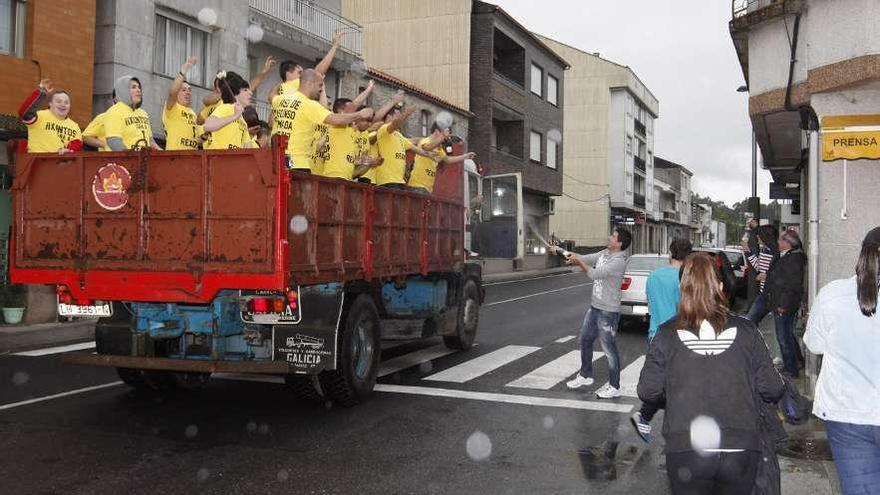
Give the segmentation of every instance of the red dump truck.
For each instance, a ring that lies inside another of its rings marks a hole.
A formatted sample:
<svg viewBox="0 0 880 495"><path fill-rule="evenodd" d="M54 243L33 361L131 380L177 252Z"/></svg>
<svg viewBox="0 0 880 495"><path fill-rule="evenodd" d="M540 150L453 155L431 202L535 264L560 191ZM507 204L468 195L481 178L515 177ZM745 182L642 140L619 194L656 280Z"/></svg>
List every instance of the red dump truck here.
<svg viewBox="0 0 880 495"><path fill-rule="evenodd" d="M474 341L482 298L480 265L468 262L464 244L469 175L476 174L472 163L447 166L438 176L434 195L425 195L287 171L281 149L165 152L74 153L69 155L29 154L19 156L13 188L14 209L10 272L12 282L55 286L60 315L101 317L96 326L96 354L69 354L67 362L115 367L128 385L158 389L201 386L214 371L282 375L297 395L354 404L369 396L375 384L381 356L382 321L393 319L421 320L422 336L440 335L448 347L467 350Z"/></svg>

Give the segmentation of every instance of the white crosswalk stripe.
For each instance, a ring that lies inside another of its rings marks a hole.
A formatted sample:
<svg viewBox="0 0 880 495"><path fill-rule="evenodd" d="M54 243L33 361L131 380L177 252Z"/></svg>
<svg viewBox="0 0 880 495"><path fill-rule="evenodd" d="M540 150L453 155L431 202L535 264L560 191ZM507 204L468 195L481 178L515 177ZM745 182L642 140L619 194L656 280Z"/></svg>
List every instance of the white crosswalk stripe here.
<svg viewBox="0 0 880 495"><path fill-rule="evenodd" d="M540 347L510 345L467 361L461 364L424 378L424 380L463 383L474 379L534 352L540 350Z"/></svg>
<svg viewBox="0 0 880 495"><path fill-rule="evenodd" d="M555 343L565 343L572 340L576 338L577 337L573 335L569 335L555 340Z"/></svg>
<svg viewBox="0 0 880 495"><path fill-rule="evenodd" d="M88 349L94 349L97 344L93 341L87 342L67 345L21 352L15 353L11 355L19 356L36 357L62 353Z"/></svg>
<svg viewBox="0 0 880 495"><path fill-rule="evenodd" d="M506 386L532 389L547 390L555 386L578 372L581 366L581 354L579 350L575 350L568 353L507 384ZM594 352L592 358L594 362L605 355L600 352Z"/></svg>
<svg viewBox="0 0 880 495"><path fill-rule="evenodd" d="M408 368L416 366L453 353L458 351L449 349L443 343L435 346L423 349L393 358L381 363L380 369L378 373L379 378L390 375Z"/></svg>

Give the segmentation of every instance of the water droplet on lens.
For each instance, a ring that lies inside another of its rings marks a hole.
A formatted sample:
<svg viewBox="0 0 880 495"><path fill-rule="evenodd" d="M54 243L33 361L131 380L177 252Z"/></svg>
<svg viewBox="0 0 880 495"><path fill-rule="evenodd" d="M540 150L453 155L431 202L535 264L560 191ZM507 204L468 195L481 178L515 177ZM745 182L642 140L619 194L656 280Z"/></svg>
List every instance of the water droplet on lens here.
<svg viewBox="0 0 880 495"><path fill-rule="evenodd" d="M553 417L549 416L545 416L543 419L543 425L545 429L552 429L555 425L555 421Z"/></svg>
<svg viewBox="0 0 880 495"><path fill-rule="evenodd" d="M547 132L547 139L552 142L557 144L561 142L562 140L562 133L557 129L552 129Z"/></svg>
<svg viewBox="0 0 880 495"><path fill-rule="evenodd" d="M699 453L703 453L707 450L719 448L721 440L721 434L719 425L713 418L703 415L695 417L690 426L690 438L691 444L694 450Z"/></svg>
<svg viewBox="0 0 880 495"><path fill-rule="evenodd" d="M685 483L690 482L692 478L692 474L690 470L686 467L682 467L677 470L677 475L680 481L685 482Z"/></svg>
<svg viewBox="0 0 880 495"><path fill-rule="evenodd" d="M185 432L185 436L190 439L196 437L198 434L198 428L196 425L192 424L186 427Z"/></svg>
<svg viewBox="0 0 880 495"><path fill-rule="evenodd" d="M264 32L260 25L255 24L250 24L246 31L246 37L250 43L258 43L263 40Z"/></svg>
<svg viewBox="0 0 880 495"><path fill-rule="evenodd" d="M492 445L491 441L487 435L480 431L476 431L470 435L466 443L466 448L468 456L475 461L482 461L486 459L491 455L492 449Z"/></svg>
<svg viewBox="0 0 880 495"><path fill-rule="evenodd" d="M216 12L212 8L205 7L200 10L197 15L198 20L202 25L209 26L215 26L217 22L218 17Z"/></svg>
<svg viewBox="0 0 880 495"><path fill-rule="evenodd" d="M308 221L305 216L301 215L296 215L291 218L289 226L291 232L298 235L305 233L308 229Z"/></svg>
<svg viewBox="0 0 880 495"><path fill-rule="evenodd" d="M451 128L454 122L454 119L450 112L445 111L441 111L435 116L434 122L441 130Z"/></svg>
<svg viewBox="0 0 880 495"><path fill-rule="evenodd" d="M358 59L352 62L349 67L349 71L355 75L362 77L368 73L368 68L366 64L363 60Z"/></svg>
<svg viewBox="0 0 880 495"><path fill-rule="evenodd" d="M432 362L428 361L428 362L421 363L419 367L421 372L424 373L429 373L433 371L433 366Z"/></svg>
<svg viewBox="0 0 880 495"><path fill-rule="evenodd" d="M206 468L202 468L198 470L197 475L197 479L199 482L203 482L207 480L209 478L210 474L208 469Z"/></svg>
<svg viewBox="0 0 880 495"><path fill-rule="evenodd" d="M246 426L246 430L248 433L252 433L256 432L257 428L257 424L253 421L249 421Z"/></svg>
<svg viewBox="0 0 880 495"><path fill-rule="evenodd" d="M288 471L285 469L281 469L277 474L277 480L280 482L286 482L288 481L290 476Z"/></svg>
<svg viewBox="0 0 880 495"><path fill-rule="evenodd" d="M26 384L29 380L29 374L22 371L18 371L13 374L12 381L14 385L18 386L22 386Z"/></svg>
<svg viewBox="0 0 880 495"><path fill-rule="evenodd" d="M264 423L259 426L258 431L261 435L267 435L269 432L269 425L265 423Z"/></svg>

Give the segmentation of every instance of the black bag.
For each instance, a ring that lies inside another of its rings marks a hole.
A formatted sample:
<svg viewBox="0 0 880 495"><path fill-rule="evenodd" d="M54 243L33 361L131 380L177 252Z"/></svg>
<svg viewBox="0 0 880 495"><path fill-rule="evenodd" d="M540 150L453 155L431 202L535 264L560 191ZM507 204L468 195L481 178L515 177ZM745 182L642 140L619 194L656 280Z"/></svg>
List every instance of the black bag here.
<svg viewBox="0 0 880 495"><path fill-rule="evenodd" d="M759 462L755 480L751 495L781 495L781 472L775 448L777 443L788 436L778 416L775 404L765 403L759 399L759 405L760 423L759 427L761 447Z"/></svg>
<svg viewBox="0 0 880 495"><path fill-rule="evenodd" d="M781 376L785 385L783 394L778 402L778 406L784 417L786 422L793 425L799 425L804 423L809 420L812 409L812 402L801 394L792 380L785 376Z"/></svg>

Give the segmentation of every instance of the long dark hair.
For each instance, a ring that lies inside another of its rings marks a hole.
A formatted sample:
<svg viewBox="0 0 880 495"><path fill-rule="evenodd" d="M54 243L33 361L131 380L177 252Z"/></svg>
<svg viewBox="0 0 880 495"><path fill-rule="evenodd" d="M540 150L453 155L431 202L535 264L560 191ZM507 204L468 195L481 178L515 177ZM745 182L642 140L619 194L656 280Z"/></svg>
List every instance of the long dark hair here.
<svg viewBox="0 0 880 495"><path fill-rule="evenodd" d="M242 89L249 88L249 83L238 74L234 72L230 71L226 73L225 77L218 77L217 87L218 87L223 102L229 104L235 103L236 97L241 91Z"/></svg>
<svg viewBox="0 0 880 495"><path fill-rule="evenodd" d="M877 313L878 291L880 291L880 227L877 227L868 232L863 241L858 261L856 266L857 284L857 293L860 309L863 315L870 317Z"/></svg>
<svg viewBox="0 0 880 495"><path fill-rule="evenodd" d="M777 240L778 237L776 228L771 225L761 225L756 230L756 234L765 246L774 253L778 253L779 250Z"/></svg>
<svg viewBox="0 0 880 495"><path fill-rule="evenodd" d="M715 330L716 334L724 330L724 326L727 320L728 308L713 257L707 256L702 253L694 253L687 256L682 267L680 288L681 298L678 309L678 328L694 330L699 328L703 320L708 321Z"/></svg>

